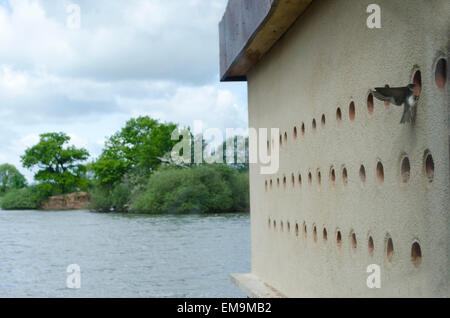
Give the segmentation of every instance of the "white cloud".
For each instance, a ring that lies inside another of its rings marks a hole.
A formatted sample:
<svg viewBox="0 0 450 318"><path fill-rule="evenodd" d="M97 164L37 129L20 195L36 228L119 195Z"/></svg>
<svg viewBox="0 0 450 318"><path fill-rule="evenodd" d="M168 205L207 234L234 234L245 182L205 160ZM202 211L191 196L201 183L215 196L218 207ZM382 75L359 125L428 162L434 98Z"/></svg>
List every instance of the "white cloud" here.
<svg viewBox="0 0 450 318"><path fill-rule="evenodd" d="M227 0L129 0L125 1L93 0L0 0L0 116L4 125L0 129L0 163L7 162L20 166L20 156L26 148L37 142L40 133L64 131L70 135L74 144L87 148L94 158L100 153L105 139L121 128L128 119L135 116L148 115L161 120L192 126L195 120L200 120L208 127L247 127L246 85L218 83L218 23L225 8ZM66 7L72 2L81 5L81 30L72 30L66 27L67 16ZM31 181L30 173L21 169Z"/></svg>

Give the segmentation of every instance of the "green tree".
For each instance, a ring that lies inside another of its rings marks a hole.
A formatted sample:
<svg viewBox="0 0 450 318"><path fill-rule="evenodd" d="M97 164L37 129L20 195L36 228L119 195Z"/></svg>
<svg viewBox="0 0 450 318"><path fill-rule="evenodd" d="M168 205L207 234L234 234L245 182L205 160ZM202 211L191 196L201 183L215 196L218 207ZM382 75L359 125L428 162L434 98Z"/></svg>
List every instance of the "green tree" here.
<svg viewBox="0 0 450 318"><path fill-rule="evenodd" d="M216 164L205 164L189 168L169 167L162 168L150 177L147 187L141 192L132 197L131 204L131 210L135 212L156 213L208 213L248 211L249 193L248 178L248 174L244 172L240 173L238 170L226 165Z"/></svg>
<svg viewBox="0 0 450 318"><path fill-rule="evenodd" d="M82 189L87 187L87 181L85 177L86 167L81 163L88 159L89 155L88 151L83 148L78 149L74 146L65 145L70 141L70 137L64 133L48 133L40 135L39 144L27 149L21 159L23 166L29 169L39 169L34 176L35 180L42 182L42 185L51 190L52 194L63 194Z"/></svg>
<svg viewBox="0 0 450 318"><path fill-rule="evenodd" d="M177 128L177 125L172 123L162 123L147 116L129 120L121 130L112 136L106 141L104 150L98 160L90 165L101 186L107 186L111 187L122 180L124 176L132 171L140 175L147 176L161 165L161 159L166 153L170 151L177 142L171 139L172 132Z"/></svg>
<svg viewBox="0 0 450 318"><path fill-rule="evenodd" d="M25 187L27 183L25 178L13 165L9 164L0 165L0 194L3 194L8 191L14 189L20 189Z"/></svg>

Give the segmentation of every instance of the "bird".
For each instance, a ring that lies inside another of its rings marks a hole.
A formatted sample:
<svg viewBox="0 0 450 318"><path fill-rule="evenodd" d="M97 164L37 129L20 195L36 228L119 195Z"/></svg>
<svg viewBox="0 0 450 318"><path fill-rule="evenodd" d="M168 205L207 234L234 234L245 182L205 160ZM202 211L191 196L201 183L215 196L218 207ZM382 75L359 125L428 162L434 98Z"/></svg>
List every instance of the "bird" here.
<svg viewBox="0 0 450 318"><path fill-rule="evenodd" d="M378 87L371 91L374 97L378 99L383 101L392 103L398 106L402 106L404 103L404 111L400 123L402 124L413 121L413 115L415 112L415 108L420 97L415 95L414 91L416 84L409 84L405 87L391 87L387 85L384 87Z"/></svg>

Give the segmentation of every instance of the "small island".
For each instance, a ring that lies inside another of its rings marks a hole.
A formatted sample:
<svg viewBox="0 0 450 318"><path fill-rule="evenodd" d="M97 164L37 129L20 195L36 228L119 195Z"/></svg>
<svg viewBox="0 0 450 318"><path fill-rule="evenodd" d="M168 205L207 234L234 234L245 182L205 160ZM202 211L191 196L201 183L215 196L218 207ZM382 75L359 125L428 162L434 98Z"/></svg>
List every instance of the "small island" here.
<svg viewBox="0 0 450 318"><path fill-rule="evenodd" d="M247 158L248 139L244 142L244 147L237 147L237 136L230 142L224 141L220 147L223 154L223 159L213 163L195 162L193 150L190 162L177 163L171 160L170 153L180 140L172 138L173 133L179 129L179 125L171 123L162 123L147 116L130 119L123 128L107 139L100 157L90 161L90 153L85 149L70 145L70 136L62 132L41 134L39 142L26 150L21 158L22 166L35 172L33 184L28 185L27 181L17 168L9 164L0 165L0 207L5 210L63 210L86 209L99 212L145 213L204 213L245 212L249 211L248 162L226 164L225 150L228 145L233 145L234 156ZM207 142L201 137L202 151L206 148ZM200 138L189 133L190 139Z"/></svg>

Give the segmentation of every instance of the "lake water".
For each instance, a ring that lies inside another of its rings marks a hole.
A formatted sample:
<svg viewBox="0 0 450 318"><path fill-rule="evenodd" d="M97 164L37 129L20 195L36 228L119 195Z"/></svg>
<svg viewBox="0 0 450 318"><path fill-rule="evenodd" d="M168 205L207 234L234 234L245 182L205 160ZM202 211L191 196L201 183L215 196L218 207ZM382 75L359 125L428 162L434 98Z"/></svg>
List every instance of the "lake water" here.
<svg viewBox="0 0 450 318"><path fill-rule="evenodd" d="M54 212L26 211L0 211L0 297L245 297L230 281L229 274L238 272L243 273L250 271L250 233L249 216L245 214L220 215L152 216L90 213L86 211ZM81 267L81 289L70 289L66 287L67 268L72 263Z"/></svg>

